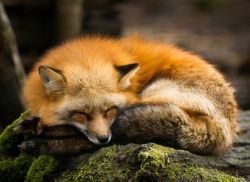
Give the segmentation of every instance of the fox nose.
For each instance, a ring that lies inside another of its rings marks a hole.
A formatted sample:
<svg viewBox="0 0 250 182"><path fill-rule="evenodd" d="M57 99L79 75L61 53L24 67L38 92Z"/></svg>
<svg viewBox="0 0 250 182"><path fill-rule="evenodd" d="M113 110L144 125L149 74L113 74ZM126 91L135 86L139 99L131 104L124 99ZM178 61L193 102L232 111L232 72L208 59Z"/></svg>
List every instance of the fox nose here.
<svg viewBox="0 0 250 182"><path fill-rule="evenodd" d="M109 141L109 136L100 136L97 138L100 143L103 144L110 142Z"/></svg>

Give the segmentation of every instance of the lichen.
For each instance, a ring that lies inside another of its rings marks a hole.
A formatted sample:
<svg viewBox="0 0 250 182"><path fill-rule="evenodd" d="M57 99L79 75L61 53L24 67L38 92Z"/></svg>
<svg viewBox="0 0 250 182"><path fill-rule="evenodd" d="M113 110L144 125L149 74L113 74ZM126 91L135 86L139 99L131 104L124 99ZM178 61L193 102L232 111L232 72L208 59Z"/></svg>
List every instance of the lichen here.
<svg viewBox="0 0 250 182"><path fill-rule="evenodd" d="M26 180L24 181L29 182L36 182L51 181L56 173L57 170L59 170L59 161L54 158L54 157L46 155L41 155L43 156L39 156L32 164L29 169L27 173Z"/></svg>

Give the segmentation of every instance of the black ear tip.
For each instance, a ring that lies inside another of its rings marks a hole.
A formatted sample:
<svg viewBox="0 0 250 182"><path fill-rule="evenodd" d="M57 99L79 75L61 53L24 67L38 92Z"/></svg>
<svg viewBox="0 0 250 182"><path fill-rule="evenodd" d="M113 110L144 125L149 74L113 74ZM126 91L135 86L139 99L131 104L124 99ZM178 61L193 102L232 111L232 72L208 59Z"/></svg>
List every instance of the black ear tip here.
<svg viewBox="0 0 250 182"><path fill-rule="evenodd" d="M139 67L139 63L134 63L127 65L127 66L131 68L131 70L135 69L135 68Z"/></svg>
<svg viewBox="0 0 250 182"><path fill-rule="evenodd" d="M57 74L61 74L63 73L59 70L49 66L41 65L38 67L39 74L41 71L48 70L53 71L57 73Z"/></svg>
<svg viewBox="0 0 250 182"><path fill-rule="evenodd" d="M137 63L134 63L130 64L121 66L117 66L115 67L118 72L123 76L130 72L131 71L139 67L139 64Z"/></svg>
<svg viewBox="0 0 250 182"><path fill-rule="evenodd" d="M44 70L48 68L48 67L44 65L40 65L38 68L39 73Z"/></svg>
<svg viewBox="0 0 250 182"><path fill-rule="evenodd" d="M47 66L43 65L39 65L38 69L47 68Z"/></svg>

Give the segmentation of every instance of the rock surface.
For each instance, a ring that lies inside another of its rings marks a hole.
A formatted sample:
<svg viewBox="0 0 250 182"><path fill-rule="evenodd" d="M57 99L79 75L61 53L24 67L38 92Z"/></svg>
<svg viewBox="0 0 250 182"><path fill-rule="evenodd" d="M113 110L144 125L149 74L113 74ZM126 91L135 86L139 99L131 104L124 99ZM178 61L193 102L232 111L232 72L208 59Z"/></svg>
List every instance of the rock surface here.
<svg viewBox="0 0 250 182"><path fill-rule="evenodd" d="M241 111L239 116L238 117L238 122L240 123L241 129L237 139L234 144L233 148L229 151L221 156L222 159L233 165L239 166L240 171L241 171L239 175L243 176L248 180L246 181L250 181L250 111Z"/></svg>
<svg viewBox="0 0 250 182"><path fill-rule="evenodd" d="M13 132L13 128L19 120L27 116L24 114L10 126L8 126L0 136L0 181L94 181L250 181L250 111L242 111L238 119L242 129L232 149L224 154L216 156L201 156L193 154L187 151L178 150L151 143L141 145L137 144L117 145L108 146L91 153L87 153L74 157L55 157L47 155L43 155L36 157L31 157L23 153L20 153L17 144L21 142L19 134Z"/></svg>

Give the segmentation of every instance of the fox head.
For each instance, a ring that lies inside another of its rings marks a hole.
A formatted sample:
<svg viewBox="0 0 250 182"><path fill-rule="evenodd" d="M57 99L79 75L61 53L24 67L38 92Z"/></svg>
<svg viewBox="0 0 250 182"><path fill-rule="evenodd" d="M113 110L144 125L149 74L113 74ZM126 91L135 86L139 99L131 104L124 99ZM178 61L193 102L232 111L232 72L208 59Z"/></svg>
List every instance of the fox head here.
<svg viewBox="0 0 250 182"><path fill-rule="evenodd" d="M111 139L112 134L110 129L113 122L118 115L119 109L127 105L135 96L131 95L130 92L126 91L130 84L130 80L135 74L139 67L138 63L128 64L129 65L116 66L108 64L104 64L92 66L85 68L82 67L78 64L67 65L65 69L61 70L56 68L44 65L40 65L38 68L41 81L46 93L48 101L47 103L41 107L41 124L47 126L68 124L76 127L85 134L92 143L99 144L103 144L108 143Z"/></svg>

